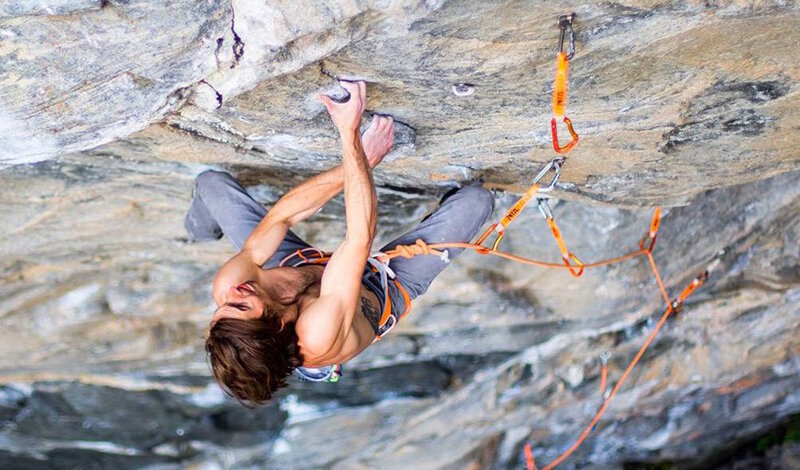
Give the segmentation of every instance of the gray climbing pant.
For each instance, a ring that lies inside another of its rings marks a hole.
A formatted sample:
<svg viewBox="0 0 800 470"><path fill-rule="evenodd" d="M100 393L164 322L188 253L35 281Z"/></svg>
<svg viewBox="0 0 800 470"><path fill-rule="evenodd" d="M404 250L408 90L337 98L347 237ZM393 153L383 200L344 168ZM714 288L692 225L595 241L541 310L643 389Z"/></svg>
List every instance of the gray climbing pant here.
<svg viewBox="0 0 800 470"><path fill-rule="evenodd" d="M226 235L237 249L241 249L246 239L266 214L267 210L252 198L236 179L227 173L218 171L207 171L197 176L194 196L184 224L187 231L192 238L199 241L214 240ZM424 219L418 226L384 246L381 251L389 250L398 245L414 244L418 238L428 243L455 242L469 242L474 238L493 211L494 199L489 191L479 186L466 186L447 193L438 208ZM442 272L447 265L438 256L421 255L410 259L396 258L391 260L389 266L412 299L425 293L436 276ZM265 263L264 268L276 267L285 257L310 246L290 230L275 254ZM402 295L398 292L393 283L389 283L393 310L403 313L405 306ZM464 249L448 249L449 260L455 259Z"/></svg>

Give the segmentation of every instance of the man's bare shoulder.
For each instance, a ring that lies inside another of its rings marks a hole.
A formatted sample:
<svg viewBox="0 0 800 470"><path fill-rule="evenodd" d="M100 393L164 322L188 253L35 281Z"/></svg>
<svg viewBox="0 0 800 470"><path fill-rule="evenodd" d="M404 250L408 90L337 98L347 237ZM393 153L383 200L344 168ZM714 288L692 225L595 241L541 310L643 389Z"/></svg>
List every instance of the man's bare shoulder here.
<svg viewBox="0 0 800 470"><path fill-rule="evenodd" d="M310 358L328 355L340 339L341 331L342 315L335 304L324 298L318 298L299 311L295 327L299 343L305 355Z"/></svg>
<svg viewBox="0 0 800 470"><path fill-rule="evenodd" d="M240 252L225 263L220 269L215 277L213 285L213 293L216 298L219 293L226 290L230 287L247 281L253 279L255 270L261 269L252 262L249 257Z"/></svg>

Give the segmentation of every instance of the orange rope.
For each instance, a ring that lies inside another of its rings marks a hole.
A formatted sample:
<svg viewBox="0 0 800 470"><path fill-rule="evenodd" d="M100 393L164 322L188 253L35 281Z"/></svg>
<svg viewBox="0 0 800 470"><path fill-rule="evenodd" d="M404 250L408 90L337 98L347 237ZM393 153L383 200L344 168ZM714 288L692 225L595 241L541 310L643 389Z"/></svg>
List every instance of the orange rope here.
<svg viewBox="0 0 800 470"><path fill-rule="evenodd" d="M588 436L607 409L611 401L623 385L633 369L643 356L670 315L681 307L686 298L706 281L708 273L697 277L685 287L675 302L671 302L652 253L659 228L661 211L658 207L654 212L649 232L640 243L640 249L618 257L580 265L581 270L609 265L631 259L641 255L646 255L659 288L659 290L667 304L667 308L658 323L627 367L592 420L573 444L557 458L542 470L550 470L561 463L578 448ZM444 257L444 250L451 248L471 249L482 255L489 254L521 263L548 268L568 269L572 270L573 266L568 263L562 264L539 261L497 250L499 238L491 249L481 244L496 228L498 224L494 224L479 238L478 243L449 242L428 244L419 238L414 245L399 245L381 255L386 261L399 257L411 258L418 255L436 255ZM601 390L604 395L607 386L608 372L607 366L603 364L601 375ZM535 469L532 452L528 443L525 448L526 460L529 469ZM559 247L563 253L566 249L562 239ZM645 247L649 238L649 246ZM520 212L516 211L515 216Z"/></svg>
<svg viewBox="0 0 800 470"><path fill-rule="evenodd" d="M537 470L532 451L530 443L526 443L524 449L526 461L527 469L530 470Z"/></svg>
<svg viewBox="0 0 800 470"><path fill-rule="evenodd" d="M561 463L575 451L586 438L605 412L611 401L620 389L631 372L642 357L656 336L667 320L669 316L674 310L669 301L667 308L656 326L650 334L633 359L623 373L616 385L612 390L595 416L578 438L568 449L552 462L546 466L543 470L550 470ZM694 279L688 288L693 286L692 291L704 283L706 274L704 274Z"/></svg>
<svg viewBox="0 0 800 470"><path fill-rule="evenodd" d="M665 300L668 306L671 306L671 302L665 288L658 269L652 254L652 252L647 252L648 259L651 265L653 272L658 284L659 289Z"/></svg>
<svg viewBox="0 0 800 470"><path fill-rule="evenodd" d="M628 377L645 353L671 314L680 310L686 298L706 281L709 272L703 273L686 286L675 301L671 302L655 261L653 254L661 219L661 208L655 208L649 231L639 242L639 249L618 257L585 264L567 249L560 231L548 208L542 210L559 247L564 264L550 263L522 257L497 250L506 228L521 212L530 200L540 189L538 182L549 169L556 169L556 175L547 190L552 190L556 183L563 160L554 168L555 159L535 178L534 183L506 214L501 221L492 225L473 243L444 243L428 244L418 239L414 245L398 246L383 255L386 262L393 258L402 257L410 258L417 255L439 255L446 261L446 249L451 248L471 249L482 255L489 254L525 264L548 268L567 268L573 276L579 277L585 269L604 266L628 260L641 255L646 255L662 296L668 305L657 324L626 368L609 394L605 397L608 382L607 356L602 358L600 391L605 398L602 405L588 425L570 447L543 469L550 470L564 461L578 448L593 430ZM579 138L566 114L569 60L574 53L574 40L572 25L574 14L559 16L559 26L561 33L552 100L553 106L553 117L551 121L552 144L555 151L560 154L568 153L577 145ZM563 120L573 140L566 145L560 146L557 133L557 122ZM524 452L528 470L537 470L530 443L525 443ZM494 232L498 234L491 248L484 246L485 240ZM570 51L568 55L564 51L565 32L569 29Z"/></svg>
<svg viewBox="0 0 800 470"><path fill-rule="evenodd" d="M558 227L549 210L542 209L561 253L563 264L546 262L522 257L498 250L499 245L505 234L505 230L522 211L535 194L541 190L539 180L550 170L556 170L556 175L546 190L552 190L558 178L563 159L555 166L556 158L544 168L521 198L508 210L500 222L493 224L473 243L452 242L428 244L419 238L413 245L400 245L379 256L385 262L398 257L411 258L418 255L438 255L446 262L446 249L451 248L471 249L482 255L488 254L525 264L548 268L568 269L573 276L579 277L585 269L604 266L628 260L641 255L646 255L662 296L668 305L657 324L629 364L589 424L571 446L542 470L550 470L564 461L583 443L602 417L610 403L647 350L671 314L680 310L686 298L706 281L708 273L703 273L686 286L675 301L671 302L655 261L653 254L661 219L661 208L656 208L652 217L649 232L639 241L639 249L618 257L585 264L568 250ZM553 148L558 154L567 154L577 145L579 138L565 112L567 93L569 60L574 52L572 24L573 14L559 17L561 36L554 83L553 101L553 117L551 121L551 129ZM557 119L562 119L573 140L561 148L558 140ZM537 470L530 443L525 443L524 452L528 470ZM601 393L605 396L608 380L608 368L604 357L601 372ZM571 51L568 56L563 50L566 29L569 29ZM484 245L487 238L496 231L497 237L490 248Z"/></svg>
<svg viewBox="0 0 800 470"><path fill-rule="evenodd" d="M400 245L379 255L379 258L389 260L400 257L409 258L419 255L444 255L443 249L454 248L472 249L480 254L492 255L521 263L546 268L569 269L574 266L558 263L546 262L528 258L502 251L488 248L480 244L459 242L452 242L428 244L419 238L414 245ZM592 268L604 266L633 258L648 253L642 249L617 257L590 263L583 263L582 268Z"/></svg>

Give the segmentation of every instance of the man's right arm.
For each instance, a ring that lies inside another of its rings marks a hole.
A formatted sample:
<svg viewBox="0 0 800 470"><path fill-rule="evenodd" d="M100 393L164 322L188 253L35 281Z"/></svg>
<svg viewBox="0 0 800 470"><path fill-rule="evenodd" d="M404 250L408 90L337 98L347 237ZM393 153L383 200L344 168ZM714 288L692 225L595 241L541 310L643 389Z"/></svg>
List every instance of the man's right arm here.
<svg viewBox="0 0 800 470"><path fill-rule="evenodd" d="M297 326L298 334L303 340L301 346L313 356L312 360L322 362L336 356L350 334L361 291L361 276L370 252L375 230L377 199L371 173L358 132L358 123L366 103L365 83L342 83L352 95L347 105L326 103L333 119L339 129L342 140L345 204L347 228L344 241L335 251L325 269L321 281L319 298L307 307ZM303 332L307 325L314 331Z"/></svg>

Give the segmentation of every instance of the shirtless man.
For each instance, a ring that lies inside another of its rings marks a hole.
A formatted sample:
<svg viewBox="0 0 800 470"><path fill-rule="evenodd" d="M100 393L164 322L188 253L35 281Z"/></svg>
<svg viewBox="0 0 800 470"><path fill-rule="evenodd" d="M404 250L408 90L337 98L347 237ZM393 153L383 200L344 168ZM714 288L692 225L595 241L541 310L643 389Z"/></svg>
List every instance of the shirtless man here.
<svg viewBox="0 0 800 470"><path fill-rule="evenodd" d="M411 300L424 293L435 277L448 265L436 256L418 256L411 259L395 258L385 267L370 257L376 223L376 195L371 172L393 145L394 125L391 117L376 116L362 137L358 129L366 105L365 82L340 82L351 98L342 104L324 95L319 96L340 133L343 154L342 164L302 183L283 196L267 213L229 173L208 170L197 177L195 193L184 225L194 240L214 240L226 235L240 251L222 266L213 283L213 297L218 306L213 315L206 348L214 376L225 391L247 405L264 404L277 389L287 385L286 378L293 372L310 381L337 381L341 368L339 364L353 358L393 327L409 309ZM493 210L492 194L479 186L466 186L446 194L436 211L425 218L419 226L383 247L383 251L421 239L429 243L471 241ZM312 215L344 189L346 225L345 238L329 258L290 232L289 228ZM463 250L449 250L450 260Z"/></svg>

